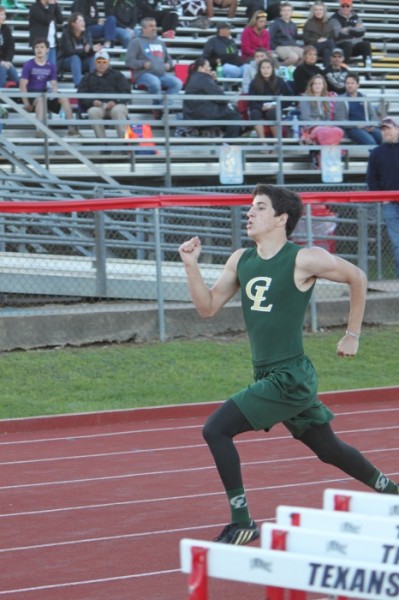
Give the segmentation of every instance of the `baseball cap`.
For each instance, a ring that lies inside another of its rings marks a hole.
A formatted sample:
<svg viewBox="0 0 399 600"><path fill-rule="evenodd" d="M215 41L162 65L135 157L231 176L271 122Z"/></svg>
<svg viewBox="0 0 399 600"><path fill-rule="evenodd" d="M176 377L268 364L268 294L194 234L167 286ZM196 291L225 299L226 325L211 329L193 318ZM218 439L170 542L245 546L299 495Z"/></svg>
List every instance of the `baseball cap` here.
<svg viewBox="0 0 399 600"><path fill-rule="evenodd" d="M219 31L222 29L231 29L231 25L230 23L226 21L227 22L218 22L216 26L216 30Z"/></svg>
<svg viewBox="0 0 399 600"><path fill-rule="evenodd" d="M352 3L352 0L340 0L340 5L350 5L351 7Z"/></svg>
<svg viewBox="0 0 399 600"><path fill-rule="evenodd" d="M342 49L340 48L334 48L332 51L332 55L337 54L342 55L340 56L344 56L344 53Z"/></svg>
<svg viewBox="0 0 399 600"><path fill-rule="evenodd" d="M387 117L383 119L381 123L381 127L394 127L399 128L399 124L397 120L395 118L391 117Z"/></svg>
<svg viewBox="0 0 399 600"><path fill-rule="evenodd" d="M106 60L109 61L110 59L109 55L107 51L103 49L102 49L95 53L95 60L100 59Z"/></svg>

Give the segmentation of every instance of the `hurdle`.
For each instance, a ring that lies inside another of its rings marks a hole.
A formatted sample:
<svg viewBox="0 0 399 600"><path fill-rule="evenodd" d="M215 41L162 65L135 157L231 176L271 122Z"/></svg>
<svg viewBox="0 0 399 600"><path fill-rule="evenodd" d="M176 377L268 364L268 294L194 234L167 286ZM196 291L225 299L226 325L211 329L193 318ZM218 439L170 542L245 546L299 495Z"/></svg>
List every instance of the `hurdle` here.
<svg viewBox="0 0 399 600"><path fill-rule="evenodd" d="M306 508L294 506L277 506L276 524L264 523L261 530L261 549L184 539L180 541L181 570L189 575L189 600L208 600L208 577L258 584L266 586L266 600L306 600L308 592L319 593L342 600L353 598L371 600L399 597L399 541L399 500L396 496L378 495L368 492L349 492L345 490L327 489L323 496L323 505L335 510Z"/></svg>
<svg viewBox="0 0 399 600"><path fill-rule="evenodd" d="M288 552L230 545L191 539L181 539L180 547L181 571L189 575L189 600L210 600L208 594L207 579L212 577L227 580L250 583L273 588L288 588L327 595L336 595L365 600L391 600L399 595L399 567L385 564L376 564L370 562L333 557L329 558L312 554L296 554ZM206 556L206 567L201 566L202 578L197 577L193 570L193 557L200 549Z"/></svg>
<svg viewBox="0 0 399 600"><path fill-rule="evenodd" d="M336 511L329 511L321 509L315 509L292 506L278 506L276 512L276 523L279 525L293 525L318 530L324 530L337 533L347 533L375 537L381 537L392 540L399 539L399 518L373 516Z"/></svg>
<svg viewBox="0 0 399 600"><path fill-rule="evenodd" d="M345 511L370 515L397 517L399 518L399 495L387 494L382 494L376 495L369 492L357 491L351 491L339 489L335 489L327 488L323 494L323 508L327 510L332 510Z"/></svg>

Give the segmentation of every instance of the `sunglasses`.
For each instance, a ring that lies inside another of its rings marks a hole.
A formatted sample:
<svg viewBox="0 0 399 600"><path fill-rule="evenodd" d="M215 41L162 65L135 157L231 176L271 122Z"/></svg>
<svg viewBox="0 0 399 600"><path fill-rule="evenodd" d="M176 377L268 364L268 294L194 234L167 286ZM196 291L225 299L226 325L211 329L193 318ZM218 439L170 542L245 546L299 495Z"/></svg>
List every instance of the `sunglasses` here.
<svg viewBox="0 0 399 600"><path fill-rule="evenodd" d="M260 19L265 18L267 17L266 13L261 13L257 15L256 18L256 19Z"/></svg>
<svg viewBox="0 0 399 600"><path fill-rule="evenodd" d="M97 60L96 58L96 63L100 63L104 64L110 62L107 59L99 58Z"/></svg>
<svg viewBox="0 0 399 600"><path fill-rule="evenodd" d="M341 7L344 8L349 8L352 6L349 4L341 4Z"/></svg>

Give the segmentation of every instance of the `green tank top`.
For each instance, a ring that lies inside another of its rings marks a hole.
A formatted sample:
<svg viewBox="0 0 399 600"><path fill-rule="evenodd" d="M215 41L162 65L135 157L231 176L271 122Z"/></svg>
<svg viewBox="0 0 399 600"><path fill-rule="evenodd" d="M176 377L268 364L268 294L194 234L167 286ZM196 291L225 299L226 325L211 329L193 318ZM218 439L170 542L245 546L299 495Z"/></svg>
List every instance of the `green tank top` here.
<svg viewBox="0 0 399 600"><path fill-rule="evenodd" d="M253 366L265 366L297 357L304 353L303 344L303 324L306 311L314 285L306 292L299 291L294 282L294 271L296 256L301 247L288 241L279 252L272 258L267 260L263 259L258 255L256 247L245 250L238 262L237 271L241 292L243 314L250 341Z"/></svg>

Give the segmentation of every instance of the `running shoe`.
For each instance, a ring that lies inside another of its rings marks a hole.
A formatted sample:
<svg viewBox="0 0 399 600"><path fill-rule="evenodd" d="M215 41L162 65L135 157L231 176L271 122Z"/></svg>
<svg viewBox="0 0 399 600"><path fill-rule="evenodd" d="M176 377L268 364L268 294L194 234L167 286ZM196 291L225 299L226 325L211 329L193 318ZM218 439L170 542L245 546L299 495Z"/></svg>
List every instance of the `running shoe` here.
<svg viewBox="0 0 399 600"><path fill-rule="evenodd" d="M236 523L231 523L224 527L222 531L213 541L218 542L236 545L244 545L249 543L255 540L259 537L259 530L253 519L248 527L244 527Z"/></svg>

